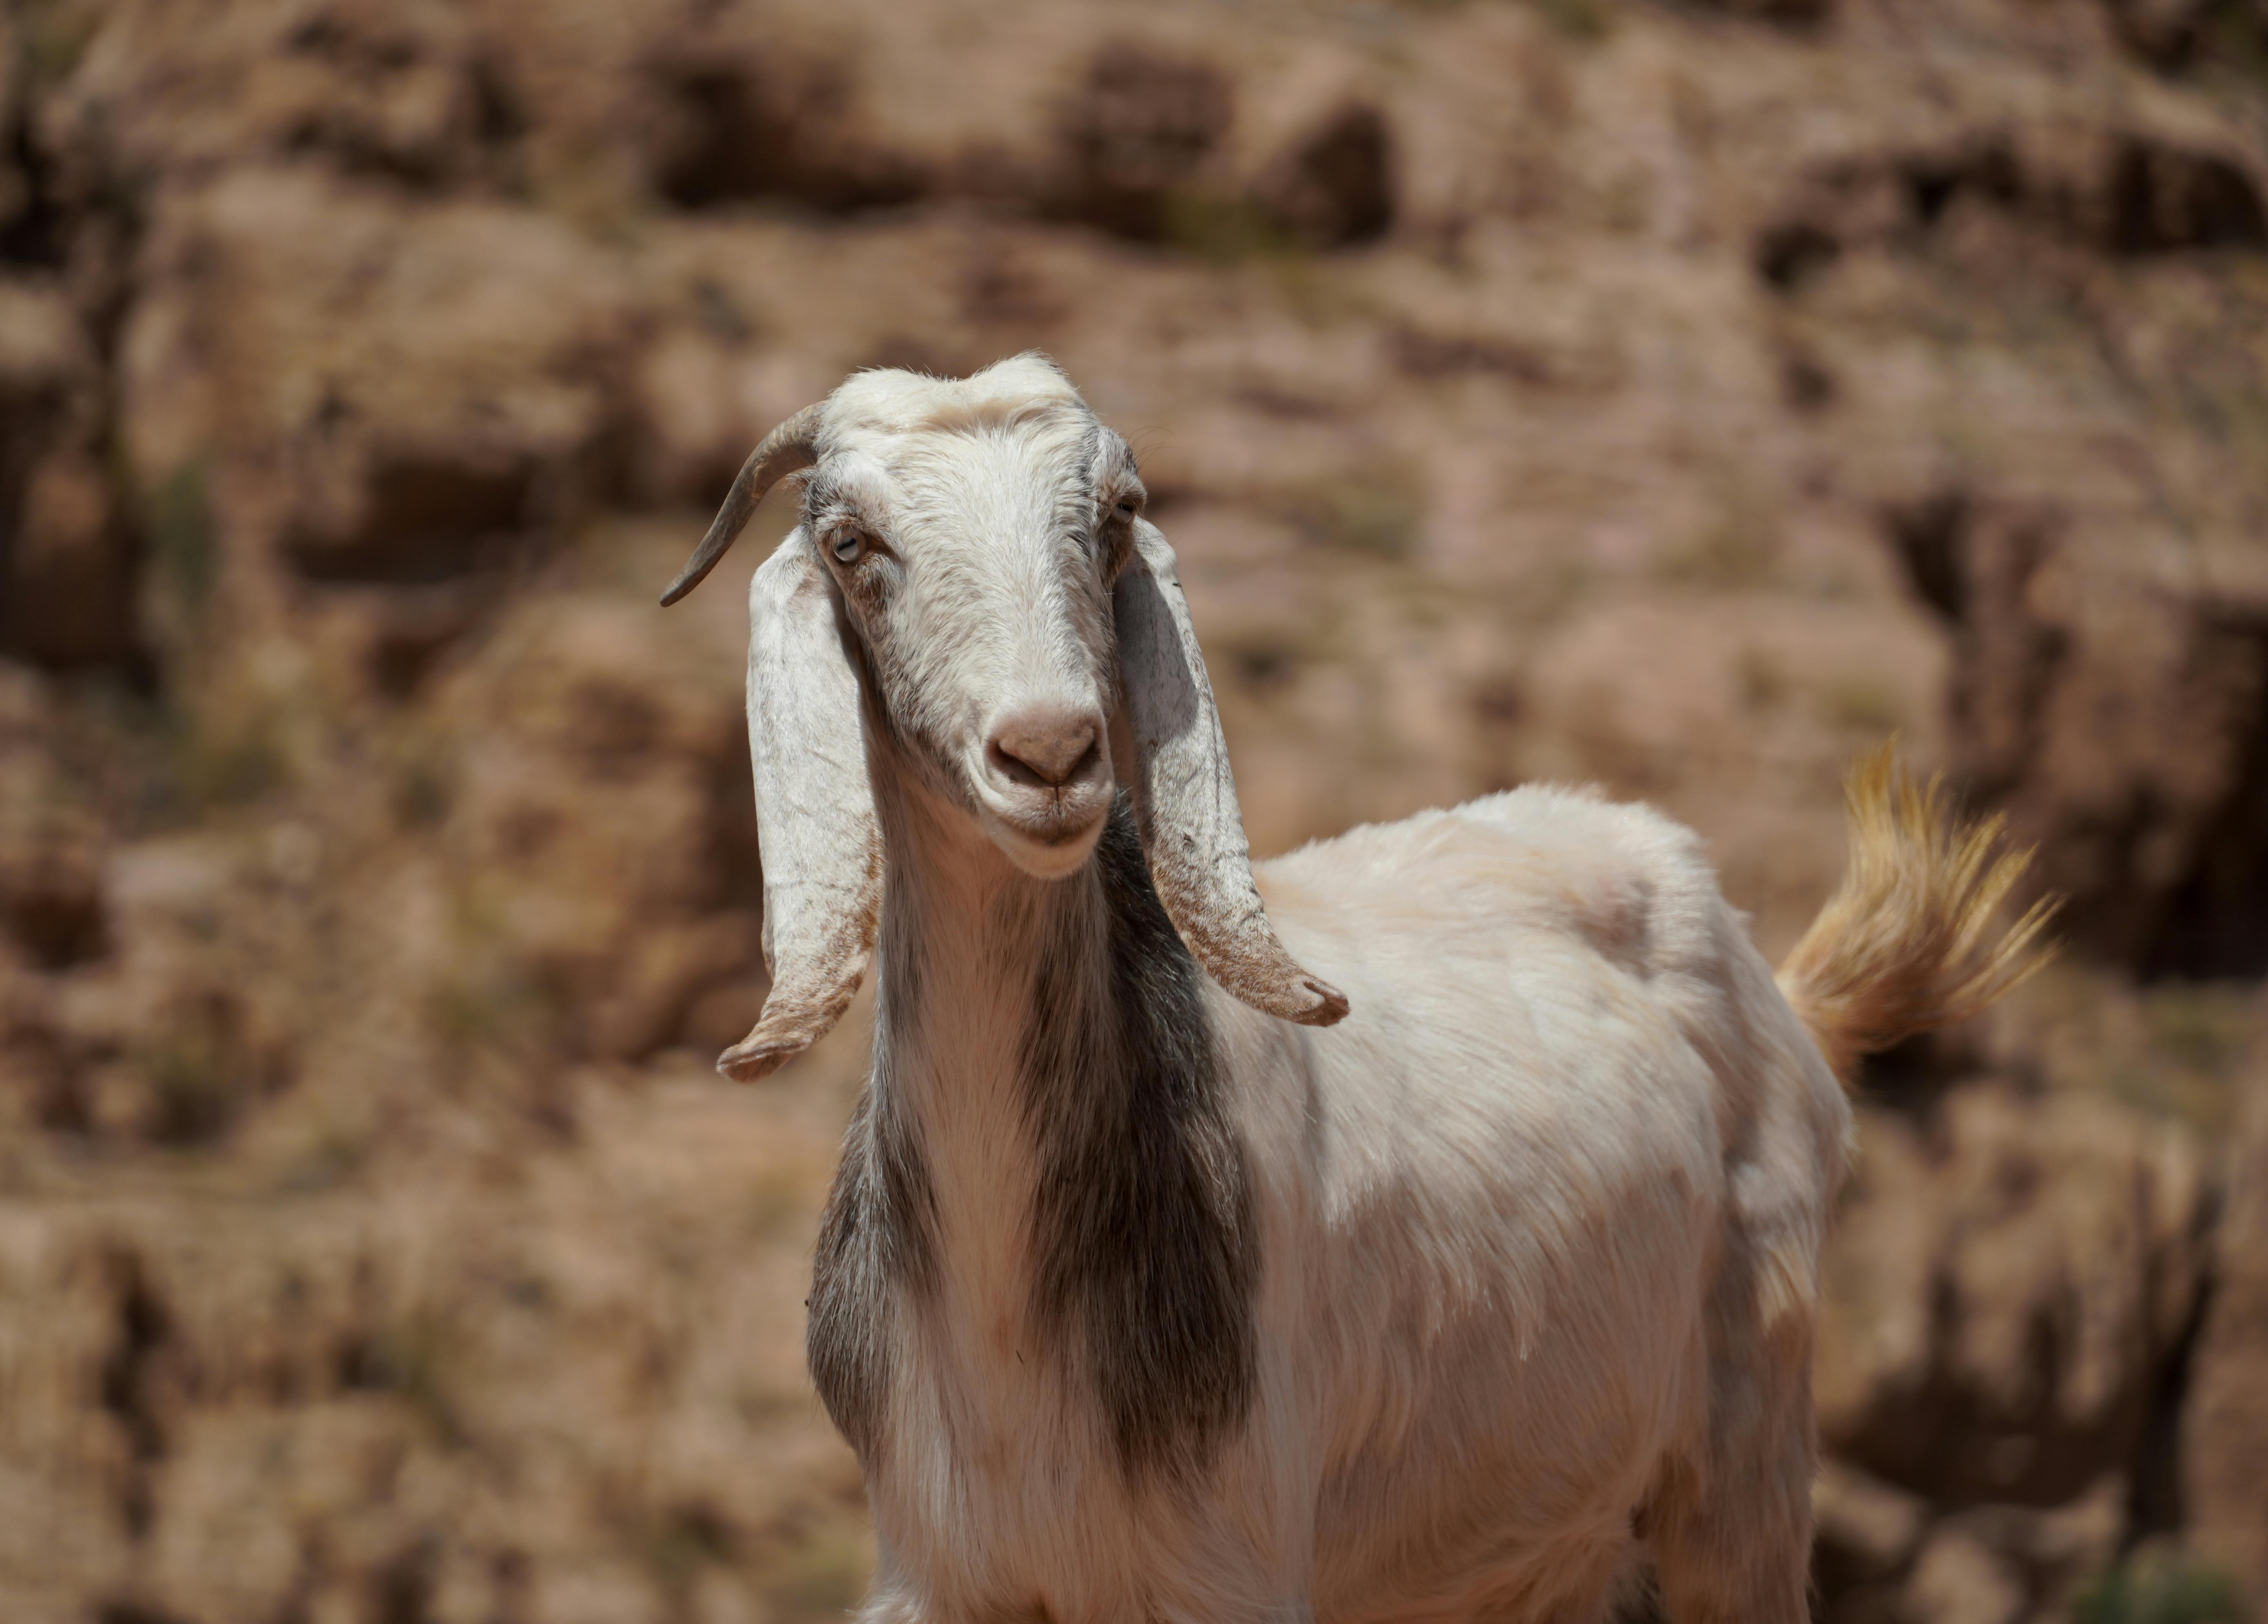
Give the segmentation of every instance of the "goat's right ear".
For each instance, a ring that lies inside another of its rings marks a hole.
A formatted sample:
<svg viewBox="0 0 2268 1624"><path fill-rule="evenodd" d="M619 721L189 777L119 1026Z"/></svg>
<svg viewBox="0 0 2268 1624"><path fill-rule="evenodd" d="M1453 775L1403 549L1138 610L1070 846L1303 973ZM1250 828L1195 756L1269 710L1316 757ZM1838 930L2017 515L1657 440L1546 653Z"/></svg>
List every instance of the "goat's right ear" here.
<svg viewBox="0 0 2268 1624"><path fill-rule="evenodd" d="M858 680L831 583L806 533L799 527L756 572L751 584L747 703L763 885L762 946L773 982L758 1021L747 1037L719 1056L718 1070L739 1082L759 1080L829 1032L856 993L875 942L882 885L882 848L865 744Z"/></svg>

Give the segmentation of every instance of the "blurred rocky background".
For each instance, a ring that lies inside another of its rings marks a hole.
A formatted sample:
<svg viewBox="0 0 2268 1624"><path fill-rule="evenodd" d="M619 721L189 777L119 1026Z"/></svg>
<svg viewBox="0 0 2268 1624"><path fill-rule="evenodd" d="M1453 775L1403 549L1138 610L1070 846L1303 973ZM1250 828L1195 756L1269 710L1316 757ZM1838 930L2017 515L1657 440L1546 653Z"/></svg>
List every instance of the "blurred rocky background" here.
<svg viewBox="0 0 2268 1624"><path fill-rule="evenodd" d="M958 371L1043 347L1132 439L1190 585L1259 849L1533 778L1594 778L1693 822L1770 951L1785 948L1840 869L1839 772L1889 731L2040 848L2043 882L2069 894L2066 959L1991 1020L1889 1056L1869 1075L1821 1348L1820 1613L1840 1624L2241 1620L2268 1593L2268 16L2261 0L11 0L0 16L0 1617L16 1624L792 1624L837 1615L871 1562L855 1472L804 1384L800 1310L816 1208L860 1069L855 1030L753 1092L709 1073L762 997L735 585L786 522L776 499L728 577L667 615L653 606L749 444L860 364Z"/></svg>

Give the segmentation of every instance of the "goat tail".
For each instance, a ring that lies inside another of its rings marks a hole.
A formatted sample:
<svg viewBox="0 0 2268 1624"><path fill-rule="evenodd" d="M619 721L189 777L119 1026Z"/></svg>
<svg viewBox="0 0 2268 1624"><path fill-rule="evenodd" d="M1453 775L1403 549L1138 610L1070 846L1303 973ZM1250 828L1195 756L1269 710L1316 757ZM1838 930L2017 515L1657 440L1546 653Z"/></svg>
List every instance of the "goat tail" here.
<svg viewBox="0 0 2268 1624"><path fill-rule="evenodd" d="M1911 1035L1962 1021L1992 1005L2046 963L2056 949L2043 934L2061 900L2043 897L2005 931L1993 931L1994 915L2031 863L2032 849L2000 850L2004 817L1964 824L1956 819L1940 777L1919 786L1896 761L1895 739L1855 765L1845 782L1850 858L1843 882L1776 973L1778 985L1845 1087L1852 1086L1858 1060Z"/></svg>

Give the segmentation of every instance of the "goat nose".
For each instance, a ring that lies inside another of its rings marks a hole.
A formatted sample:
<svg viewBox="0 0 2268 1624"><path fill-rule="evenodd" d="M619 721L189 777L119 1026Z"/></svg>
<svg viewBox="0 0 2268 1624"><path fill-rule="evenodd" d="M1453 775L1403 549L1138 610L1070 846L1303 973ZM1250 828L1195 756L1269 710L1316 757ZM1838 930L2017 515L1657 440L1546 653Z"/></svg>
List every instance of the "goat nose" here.
<svg viewBox="0 0 2268 1624"><path fill-rule="evenodd" d="M1003 718L993 729L989 742L992 766L1017 782L1045 787L1060 787L1077 775L1096 753L1100 727L1093 713L1061 705L1030 706Z"/></svg>

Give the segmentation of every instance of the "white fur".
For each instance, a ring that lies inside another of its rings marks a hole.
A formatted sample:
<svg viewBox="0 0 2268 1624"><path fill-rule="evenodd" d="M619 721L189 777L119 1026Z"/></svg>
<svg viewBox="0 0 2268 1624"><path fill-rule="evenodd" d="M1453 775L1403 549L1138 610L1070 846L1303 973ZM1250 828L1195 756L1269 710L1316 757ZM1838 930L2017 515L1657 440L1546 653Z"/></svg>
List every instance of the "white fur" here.
<svg viewBox="0 0 2268 1624"><path fill-rule="evenodd" d="M1266 919L1244 908L1242 836L1201 665L1191 689L1116 696L1110 576L1094 552L1132 467L1094 461L1100 496L1076 481L1100 430L1053 366L1026 356L959 382L875 372L851 378L825 407L806 525L758 577L759 639L811 606L838 603L861 666L870 778L836 758L818 799L759 714L845 739L863 724L840 678L782 696L751 682L769 893L836 880L828 896L865 895L852 854L878 849L880 1006L872 1110L918 1150L932 1210L930 1271L842 1266L860 1334L841 1342L884 1372L862 1453L881 1553L869 1620L1214 1621L1603 1618L1650 1549L1671 1618L1794 1624L1803 1617L1812 1450L1808 1367L1815 1260L1850 1121L1842 1092L1718 886L1697 838L1652 812L1565 790L1528 789L1343 835L1256 869ZM1259 1244L1250 1403L1194 1473L1130 1471L1073 1348L1043 1335L1033 1297L1045 1145L1024 1084L1041 954L1101 977L1108 926L1091 852L1114 779L1143 795L1149 864L1184 939L1220 981L1203 992ZM1012 706L1045 702L1107 714L1109 750L1083 799L1018 789L985 764L987 731ZM1180 599L1161 537L1134 550L1146 637L1170 653ZM888 544L888 556L838 567L832 539L862 525ZM855 981L874 924L826 952ZM833 649L834 634L806 614L797 648ZM1185 897L1167 873L1186 844Z"/></svg>
<svg viewBox="0 0 2268 1624"><path fill-rule="evenodd" d="M1211 1012L1230 1056L1237 1121L1257 1169L1264 1252L1259 1398L1253 1417L1195 1498L1127 1490L1075 1381L1013 1346L1031 1172L1012 1096L1016 991L978 967L999 941L981 925L998 892L922 911L970 971L948 996L961 1015L899 1066L935 1167L949 1280L934 1327L908 1320L909 1378L892 1407L890 1451L868 1483L884 1556L870 1619L975 1620L1021 1596L1057 1620L1599 1617L1631 1556L1631 1517L1683 1469L1780 1548L1781 1582L1740 1618L1800 1618L1810 1469L1807 1327L1816 1249L1840 1171L1848 1108L1686 832L1645 809L1535 788L1324 841L1258 869L1271 917L1292 952L1345 988L1353 1013L1329 1032L1307 1032L1212 994ZM1756 1386L1781 1410L1762 1459L1712 1448L1712 1407L1746 1402ZM1723 1377L1712 1371L1712 1297L1733 1336L1788 1345Z"/></svg>

